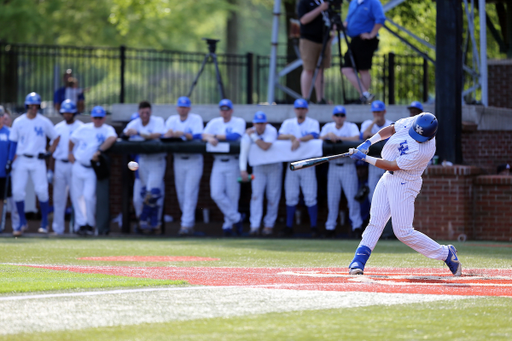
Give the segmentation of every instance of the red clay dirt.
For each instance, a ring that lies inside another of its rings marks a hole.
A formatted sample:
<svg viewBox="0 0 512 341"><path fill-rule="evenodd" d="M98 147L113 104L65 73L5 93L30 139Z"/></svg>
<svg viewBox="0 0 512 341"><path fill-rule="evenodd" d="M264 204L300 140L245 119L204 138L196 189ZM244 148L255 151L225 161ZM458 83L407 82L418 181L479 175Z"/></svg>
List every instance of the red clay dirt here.
<svg viewBox="0 0 512 341"><path fill-rule="evenodd" d="M174 280L185 280L194 285L217 286L239 286L280 289L334 291L349 291L395 293L453 295L497 296L512 296L512 269L464 269L462 277L454 277L447 269L417 268L366 268L364 276L348 276L346 268L239 268L217 267L165 267L85 266L57 266L29 265L33 267L81 273L105 274L131 277Z"/></svg>
<svg viewBox="0 0 512 341"><path fill-rule="evenodd" d="M175 262L198 261L217 261L221 259L219 258L198 257L192 256L111 256L107 257L89 257L77 258L80 260L105 261L115 261L138 262Z"/></svg>

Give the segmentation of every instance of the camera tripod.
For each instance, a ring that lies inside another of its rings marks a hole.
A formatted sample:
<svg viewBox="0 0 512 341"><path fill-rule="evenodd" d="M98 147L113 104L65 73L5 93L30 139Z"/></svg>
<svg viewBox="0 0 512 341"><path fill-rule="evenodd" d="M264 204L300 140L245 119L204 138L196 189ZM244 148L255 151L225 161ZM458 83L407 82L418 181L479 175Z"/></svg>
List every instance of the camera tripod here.
<svg viewBox="0 0 512 341"><path fill-rule="evenodd" d="M340 61L340 71L342 88L344 101L346 101L345 90L343 84L342 63L341 40L341 31L343 31L344 38L347 45L347 50L358 84L361 95L363 91L362 85L358 73L351 48L347 36L345 27L341 19L341 5L342 1L338 1L335 5L340 7L340 13L336 12L334 5L332 0L326 0L330 2L327 12L328 20L326 20L326 26L327 28L324 34L321 52L315 70L310 88L306 99L309 103L315 83L316 78L323 63L326 49L330 39L330 32L335 24L336 28L338 41L338 54ZM363 101L364 96L360 99Z"/></svg>
<svg viewBox="0 0 512 341"><path fill-rule="evenodd" d="M194 80L188 93L186 97L190 97L194 88L195 87L200 76L204 70L206 64L210 58L212 59L215 67L217 83L218 88L220 97L221 100L225 98L225 94L221 76L218 65L217 56L215 52L216 50L216 44L219 40L210 39L206 38L201 39L205 40L208 46L209 53L206 54L204 58L200 69Z"/></svg>

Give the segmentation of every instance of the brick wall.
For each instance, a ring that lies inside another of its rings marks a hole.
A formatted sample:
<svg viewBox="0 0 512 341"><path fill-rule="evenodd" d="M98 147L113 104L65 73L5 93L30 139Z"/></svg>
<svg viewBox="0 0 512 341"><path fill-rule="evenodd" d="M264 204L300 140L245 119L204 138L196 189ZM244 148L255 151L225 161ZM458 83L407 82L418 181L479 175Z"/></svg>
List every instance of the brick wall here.
<svg viewBox="0 0 512 341"><path fill-rule="evenodd" d="M512 60L508 59L506 60L490 60L488 63L488 96L489 106L505 108L512 108L512 96L510 95L512 92Z"/></svg>
<svg viewBox="0 0 512 341"><path fill-rule="evenodd" d="M512 131L482 130L466 131L462 132L462 149L464 164L471 165L481 168L485 174L495 174L498 165L506 163L512 163Z"/></svg>

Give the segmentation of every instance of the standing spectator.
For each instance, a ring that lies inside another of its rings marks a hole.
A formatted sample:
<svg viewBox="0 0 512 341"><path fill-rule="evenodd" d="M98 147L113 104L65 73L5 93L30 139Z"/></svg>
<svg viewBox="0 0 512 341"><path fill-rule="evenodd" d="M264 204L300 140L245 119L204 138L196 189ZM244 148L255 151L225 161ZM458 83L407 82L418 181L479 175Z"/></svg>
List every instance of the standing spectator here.
<svg viewBox="0 0 512 341"><path fill-rule="evenodd" d="M423 112L424 111L423 107L421 103L417 101L413 101L407 108L409 110L410 116L411 117L415 116Z"/></svg>
<svg viewBox="0 0 512 341"><path fill-rule="evenodd" d="M238 212L238 205L240 193L240 184L237 180L239 174L238 155L230 155L214 154L214 161L210 179L210 189L212 198L224 215L223 232L224 236L233 236L232 226L235 225L237 234L242 235L244 215ZM228 99L224 99L219 102L220 113L221 117L215 118L208 122L205 128L202 136L203 140L215 147L221 141L236 141L240 139L245 130L245 121L241 118L232 116L233 112L233 107L232 102Z"/></svg>
<svg viewBox="0 0 512 341"><path fill-rule="evenodd" d="M368 139L378 132L379 130L392 124L393 122L385 118L386 110L385 104L381 101L378 100L371 103L371 110L373 114L374 119L364 121L361 126L361 139L365 140ZM384 174L385 170L376 167L372 165L369 165L368 178L368 185L370 189L369 198L371 204L373 194L376 186L380 178Z"/></svg>
<svg viewBox="0 0 512 341"><path fill-rule="evenodd" d="M53 184L53 194L54 216L52 227L53 231L59 235L64 233L65 227L64 225L65 211L68 198L68 192L71 185L71 175L72 165L69 161L68 157L69 153L69 139L73 132L83 125L81 121L74 119L77 114L77 109L75 103L69 100L65 100L60 107L60 112L64 119L54 127L61 140L53 154L55 161L55 174ZM70 226L70 232L76 229Z"/></svg>
<svg viewBox="0 0 512 341"><path fill-rule="evenodd" d="M357 76L353 69L348 50L344 57L344 63L342 71L349 81L356 89L359 93L362 103L368 103L375 97L369 91L371 84L371 76L369 72L371 68L373 55L378 47L379 41L377 37L379 29L385 24L385 17L382 5L379 0L359 0L350 2L348 13L344 24L346 28L346 33L351 39L349 46L354 58L356 68L359 73L362 89L362 93L357 80Z"/></svg>
<svg viewBox="0 0 512 341"><path fill-rule="evenodd" d="M300 0L297 7L297 12L300 23L300 37L299 46L302 62L303 60L303 70L301 74L301 90L303 98L308 98L315 69L321 54L324 32L327 28L324 22L323 16L328 15L324 11L328 10L328 1L323 2L307 0ZM323 61L315 82L316 99L319 104L326 104L324 97L324 69L330 68L331 62L331 41L329 39L325 52Z"/></svg>
<svg viewBox="0 0 512 341"><path fill-rule="evenodd" d="M77 104L77 108L80 113L84 111L84 94L85 90L81 88L78 87L78 81L77 79L73 77L69 77L66 85L65 92L65 98L66 100L70 100Z"/></svg>
<svg viewBox="0 0 512 341"><path fill-rule="evenodd" d="M251 235L258 235L263 213L263 199L266 191L267 201L267 211L264 220L264 228L262 232L263 237L272 235L274 225L277 218L279 202L281 196L282 178L282 162L253 166L253 172L254 178L251 183L252 191L250 210ZM241 143L240 164L240 172L242 181L248 181L247 162L248 153L252 143L263 151L267 151L272 145L277 138L277 130L271 125L267 123L267 118L265 113L259 111L255 113L253 121L254 127L247 129Z"/></svg>
<svg viewBox="0 0 512 341"><path fill-rule="evenodd" d="M179 204L182 214L179 235L193 235L195 222L195 212L197 204L201 178L203 173L203 154L174 153L174 169L175 185ZM177 109L178 115L174 115L169 117L165 124L166 132L165 137L176 137L188 141L195 139L201 140L204 127L202 117L191 112L191 100L187 97L180 97L177 101Z"/></svg>
<svg viewBox="0 0 512 341"><path fill-rule="evenodd" d="M349 158L341 158L329 162L328 181L327 189L328 193L328 207L329 211L326 225L327 237L331 238L335 236L335 230L339 209L339 204L342 188L346 198L349 209L349 214L352 225L352 231L355 236L360 236L362 233L362 221L360 213L360 205L354 198L358 190L358 179L355 161ZM359 130L356 124L350 122L346 122L346 109L342 106L336 106L333 110L333 122L324 125L320 134L321 140L330 140L331 142L344 141L359 141Z"/></svg>
<svg viewBox="0 0 512 341"><path fill-rule="evenodd" d="M60 107L62 102L67 99L66 96L66 88L68 85L68 81L72 76L72 71L71 69L67 69L63 76L63 86L57 89L54 93L53 102L55 111L60 112ZM78 98L77 97L77 101L74 101L77 105L78 112L82 112L84 111L80 111L80 107L84 105L83 104L84 98L82 93L82 97Z"/></svg>
<svg viewBox="0 0 512 341"><path fill-rule="evenodd" d="M143 154L139 155L139 175L142 187L140 196L142 196L144 201L143 205L142 212L139 218L139 225L142 230L150 230L155 231L159 229L160 225L160 221L159 216L160 208L157 201L162 197L163 193L161 187L164 178L166 165L166 153L156 153L154 154ZM151 115L151 104L146 101L141 101L138 110L139 117L129 122L124 130L124 134L128 136L133 136L137 135L141 137L145 140L152 140L159 139L165 132L165 124L163 118Z"/></svg>
<svg viewBox="0 0 512 341"><path fill-rule="evenodd" d="M318 210L317 203L317 183L315 169L314 167L304 169L298 172L292 172L288 166L285 181L285 191L287 215L286 223L286 227L283 233L286 236L293 236L293 220L295 215L296 207L299 202L300 189L302 189L306 206L307 206L310 219L310 225L313 238L318 236L317 221L317 214ZM280 128L278 140L290 140L292 143L291 150L296 150L301 144L319 137L319 122L313 118L306 117L308 110L308 104L306 100L302 99L297 99L294 103L294 110L297 118L291 118L284 121Z"/></svg>
<svg viewBox="0 0 512 341"><path fill-rule="evenodd" d="M75 130L70 137L68 152L68 160L73 164L72 169L71 196L75 214L76 225L80 227L77 233L82 235L89 234L94 234L96 203L96 189L97 177L95 172L91 165L92 161L98 161L100 154L109 149L115 142L117 138L117 134L112 126L105 124L106 111L100 106L95 106L91 112L91 117L93 122L82 125L79 129Z"/></svg>

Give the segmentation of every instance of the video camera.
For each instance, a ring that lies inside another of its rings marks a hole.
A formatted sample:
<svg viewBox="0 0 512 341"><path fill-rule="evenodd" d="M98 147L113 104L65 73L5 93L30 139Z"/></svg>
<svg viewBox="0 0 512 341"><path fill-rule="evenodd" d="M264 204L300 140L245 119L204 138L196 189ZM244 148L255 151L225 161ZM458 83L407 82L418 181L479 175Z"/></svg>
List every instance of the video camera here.
<svg viewBox="0 0 512 341"><path fill-rule="evenodd" d="M333 25L337 25L338 27L342 27L343 24L341 18L341 7L343 3L343 0L325 0L325 2L329 3L329 8L326 10L329 21L328 23L326 19L326 25L330 27Z"/></svg>

